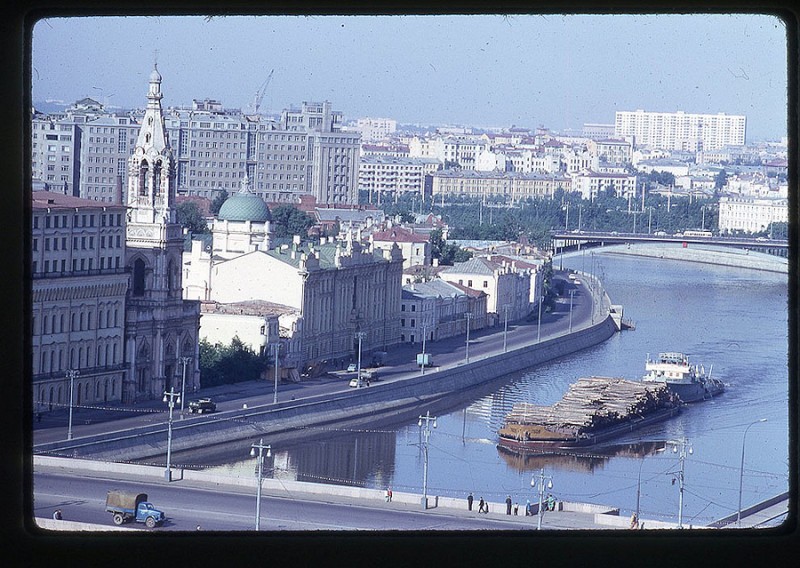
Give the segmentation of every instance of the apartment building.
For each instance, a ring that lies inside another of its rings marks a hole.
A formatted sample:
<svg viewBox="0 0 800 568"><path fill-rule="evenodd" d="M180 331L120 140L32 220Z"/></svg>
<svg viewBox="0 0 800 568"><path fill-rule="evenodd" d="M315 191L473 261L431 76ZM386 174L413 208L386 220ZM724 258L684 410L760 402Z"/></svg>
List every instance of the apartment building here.
<svg viewBox="0 0 800 568"><path fill-rule="evenodd" d="M459 335L465 335L468 321L470 330L483 329L487 324L487 296L485 292L466 289L462 286L439 279L434 279L428 282L414 283L403 286L400 320L400 342L422 344L423 338L427 341L435 341Z"/></svg>
<svg viewBox="0 0 800 568"><path fill-rule="evenodd" d="M636 196L636 188L637 176L628 174L601 173L589 170L586 170L572 176L572 181L571 190L575 192L580 192L583 199L595 199L600 191L612 191L614 196L627 198Z"/></svg>
<svg viewBox="0 0 800 568"><path fill-rule="evenodd" d="M357 119L355 128L361 135L362 142L377 142L387 140L397 129L397 124L396 120L385 118L371 118L367 117Z"/></svg>
<svg viewBox="0 0 800 568"><path fill-rule="evenodd" d="M462 195L472 197L480 197L501 196L515 200L529 198L552 198L556 189L562 189L567 192L572 191L572 181L562 174L495 172L483 172L459 170L444 170L432 174L432 195L433 199Z"/></svg>
<svg viewBox="0 0 800 568"><path fill-rule="evenodd" d="M614 138L633 137L636 147L645 146L669 150L708 151L719 149L727 145L744 145L746 132L746 117L742 115L686 113L682 111L672 112L646 112L642 110L634 111L616 111Z"/></svg>
<svg viewBox="0 0 800 568"><path fill-rule="evenodd" d="M784 198L762 198L738 196L740 197L721 197L719 204L719 229L721 233L740 231L755 233L767 231L771 223L788 223L788 200Z"/></svg>
<svg viewBox="0 0 800 568"><path fill-rule="evenodd" d="M358 178L358 190L369 192L371 202L374 195L380 194L389 197L396 197L402 194L413 193L422 196L425 192L426 177L441 168L441 162L432 158L408 158L377 156L366 156L360 158Z"/></svg>

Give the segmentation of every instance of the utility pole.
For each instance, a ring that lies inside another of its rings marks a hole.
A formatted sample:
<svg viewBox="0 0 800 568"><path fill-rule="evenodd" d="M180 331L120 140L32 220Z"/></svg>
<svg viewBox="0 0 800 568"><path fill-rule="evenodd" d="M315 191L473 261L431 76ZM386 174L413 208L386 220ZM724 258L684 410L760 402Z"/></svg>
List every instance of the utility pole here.
<svg viewBox="0 0 800 568"><path fill-rule="evenodd" d="M756 424L766 422L767 418L762 418L749 424L744 431L742 442L741 463L740 468L739 491L739 497L737 513L737 528L741 528L742 497L743 475L745 451L745 443L748 430Z"/></svg>
<svg viewBox="0 0 800 568"><path fill-rule="evenodd" d="M544 468L542 468L539 475L539 484L538 482L539 490L539 497L537 515L537 530L541 530L542 520L542 514L543 500L545 488L545 479L547 479L547 488L552 489L553 485L551 476L544 476ZM534 476L531 481L531 486L534 487L537 485L536 479Z"/></svg>
<svg viewBox="0 0 800 568"><path fill-rule="evenodd" d="M469 344L470 326L470 322L473 314L469 312L465 313L466 323L466 339L465 358L465 362L469 363Z"/></svg>
<svg viewBox="0 0 800 568"><path fill-rule="evenodd" d="M73 405L73 401L74 379L80 375L79 370L70 369L66 371L66 377L70 379L69 400L69 420L68 425L67 440L72 440L72 421Z"/></svg>
<svg viewBox="0 0 800 568"><path fill-rule="evenodd" d="M436 421L436 417L431 417L429 411L427 411L425 416L420 415L419 417L418 426L422 427L423 439L424 460L423 481L423 492L422 503L423 509L427 509L427 488L428 466L428 445L431 432L431 420L433 429L437 427ZM425 424L423 428L423 420Z"/></svg>
<svg viewBox="0 0 800 568"><path fill-rule="evenodd" d="M279 351L280 344L277 342L273 344L275 373L274 382L274 389L273 404L277 404L279 372L279 363L278 359Z"/></svg>
<svg viewBox="0 0 800 568"><path fill-rule="evenodd" d="M683 528L682 522L683 508L684 480L684 474L685 462L687 455L693 454L693 449L686 438L684 438L677 442L671 442L673 453L679 453L679 460L680 468L678 472L672 472L674 473L678 473L679 489L679 502L678 525L679 530Z"/></svg>
<svg viewBox="0 0 800 568"><path fill-rule="evenodd" d="M184 406L184 401L186 373L186 367L189 362L191 362L191 357L183 356L181 360L183 368L182 375L182 383L180 401L181 416L183 416Z"/></svg>
<svg viewBox="0 0 800 568"><path fill-rule="evenodd" d="M260 526L260 514L261 494L263 474L263 450L266 450L266 456L267 458L271 457L271 445L263 445L263 437L258 444L252 444L250 453L251 457L257 457L257 498L255 524L255 530L259 532ZM256 449L258 450L256 455Z"/></svg>
<svg viewBox="0 0 800 568"><path fill-rule="evenodd" d="M169 410L168 427L168 438L166 462L165 478L167 482L171 482L171 449L172 433L173 411L175 404L181 402L180 394L174 392L174 387L171 387L169 392L164 392L163 402L167 402Z"/></svg>
<svg viewBox="0 0 800 568"><path fill-rule="evenodd" d="M503 304L504 316L504 324L503 347L504 354L507 350L507 342L508 320L508 316L509 304Z"/></svg>
<svg viewBox="0 0 800 568"><path fill-rule="evenodd" d="M357 375L357 388L361 388L361 363L362 345L362 341L365 336L365 332L356 332L355 335L358 341L358 352Z"/></svg>

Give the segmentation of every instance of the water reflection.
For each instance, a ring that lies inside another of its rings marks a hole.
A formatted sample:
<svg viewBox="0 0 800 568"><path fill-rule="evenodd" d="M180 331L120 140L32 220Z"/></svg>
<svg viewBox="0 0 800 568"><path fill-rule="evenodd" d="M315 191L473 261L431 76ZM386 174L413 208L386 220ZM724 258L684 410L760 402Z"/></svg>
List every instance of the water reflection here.
<svg viewBox="0 0 800 568"><path fill-rule="evenodd" d="M647 456L654 455L666 446L665 442L643 442L600 447L591 451L584 449L573 451L563 451L543 453L518 453L501 446L497 446L498 454L506 463L509 467L520 473L536 471L545 468L556 468L563 470L584 473L592 473L596 470L603 469L609 460L614 457L621 457L642 459Z"/></svg>

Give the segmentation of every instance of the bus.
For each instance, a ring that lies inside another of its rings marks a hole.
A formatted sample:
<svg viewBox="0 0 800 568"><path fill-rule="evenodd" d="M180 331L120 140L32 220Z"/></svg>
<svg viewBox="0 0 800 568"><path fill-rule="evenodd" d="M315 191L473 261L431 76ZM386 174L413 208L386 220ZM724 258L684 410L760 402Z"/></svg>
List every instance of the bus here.
<svg viewBox="0 0 800 568"><path fill-rule="evenodd" d="M707 230L687 230L683 232L682 236L687 237L712 237L713 235L711 231Z"/></svg>

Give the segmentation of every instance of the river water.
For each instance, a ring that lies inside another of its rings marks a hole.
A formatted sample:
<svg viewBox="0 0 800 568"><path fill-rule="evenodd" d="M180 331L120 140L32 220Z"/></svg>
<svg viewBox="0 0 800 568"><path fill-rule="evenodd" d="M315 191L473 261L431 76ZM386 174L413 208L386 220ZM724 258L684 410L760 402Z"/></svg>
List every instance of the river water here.
<svg viewBox="0 0 800 568"><path fill-rule="evenodd" d="M602 344L510 377L497 391L437 418L437 428L431 432L428 450L428 494L455 497L473 495L500 503L509 495L523 506L526 500L538 501L538 489L530 487L532 478L538 478L542 469L554 487L546 491L563 500L594 503L618 508L626 516L636 509L638 492L640 518L676 522L680 512L684 526L703 525L738 511L740 479L743 508L789 490L787 275L670 260L622 256L603 251L564 257L563 266L598 273L613 303L624 305L624 317L635 322L635 330L623 331ZM594 375L639 379L647 356L663 351L681 351L728 384L726 392L712 400L688 406L680 416L578 454L522 458L496 448L496 432L515 402L553 405L577 378ZM422 493L424 460L422 431L415 420L409 424L354 431L332 429L321 438L291 447L275 448L269 476L281 478ZM243 460L212 468L230 474L253 475L253 460ZM682 443L685 439L683 510L679 497ZM744 469L740 466L744 446Z"/></svg>

